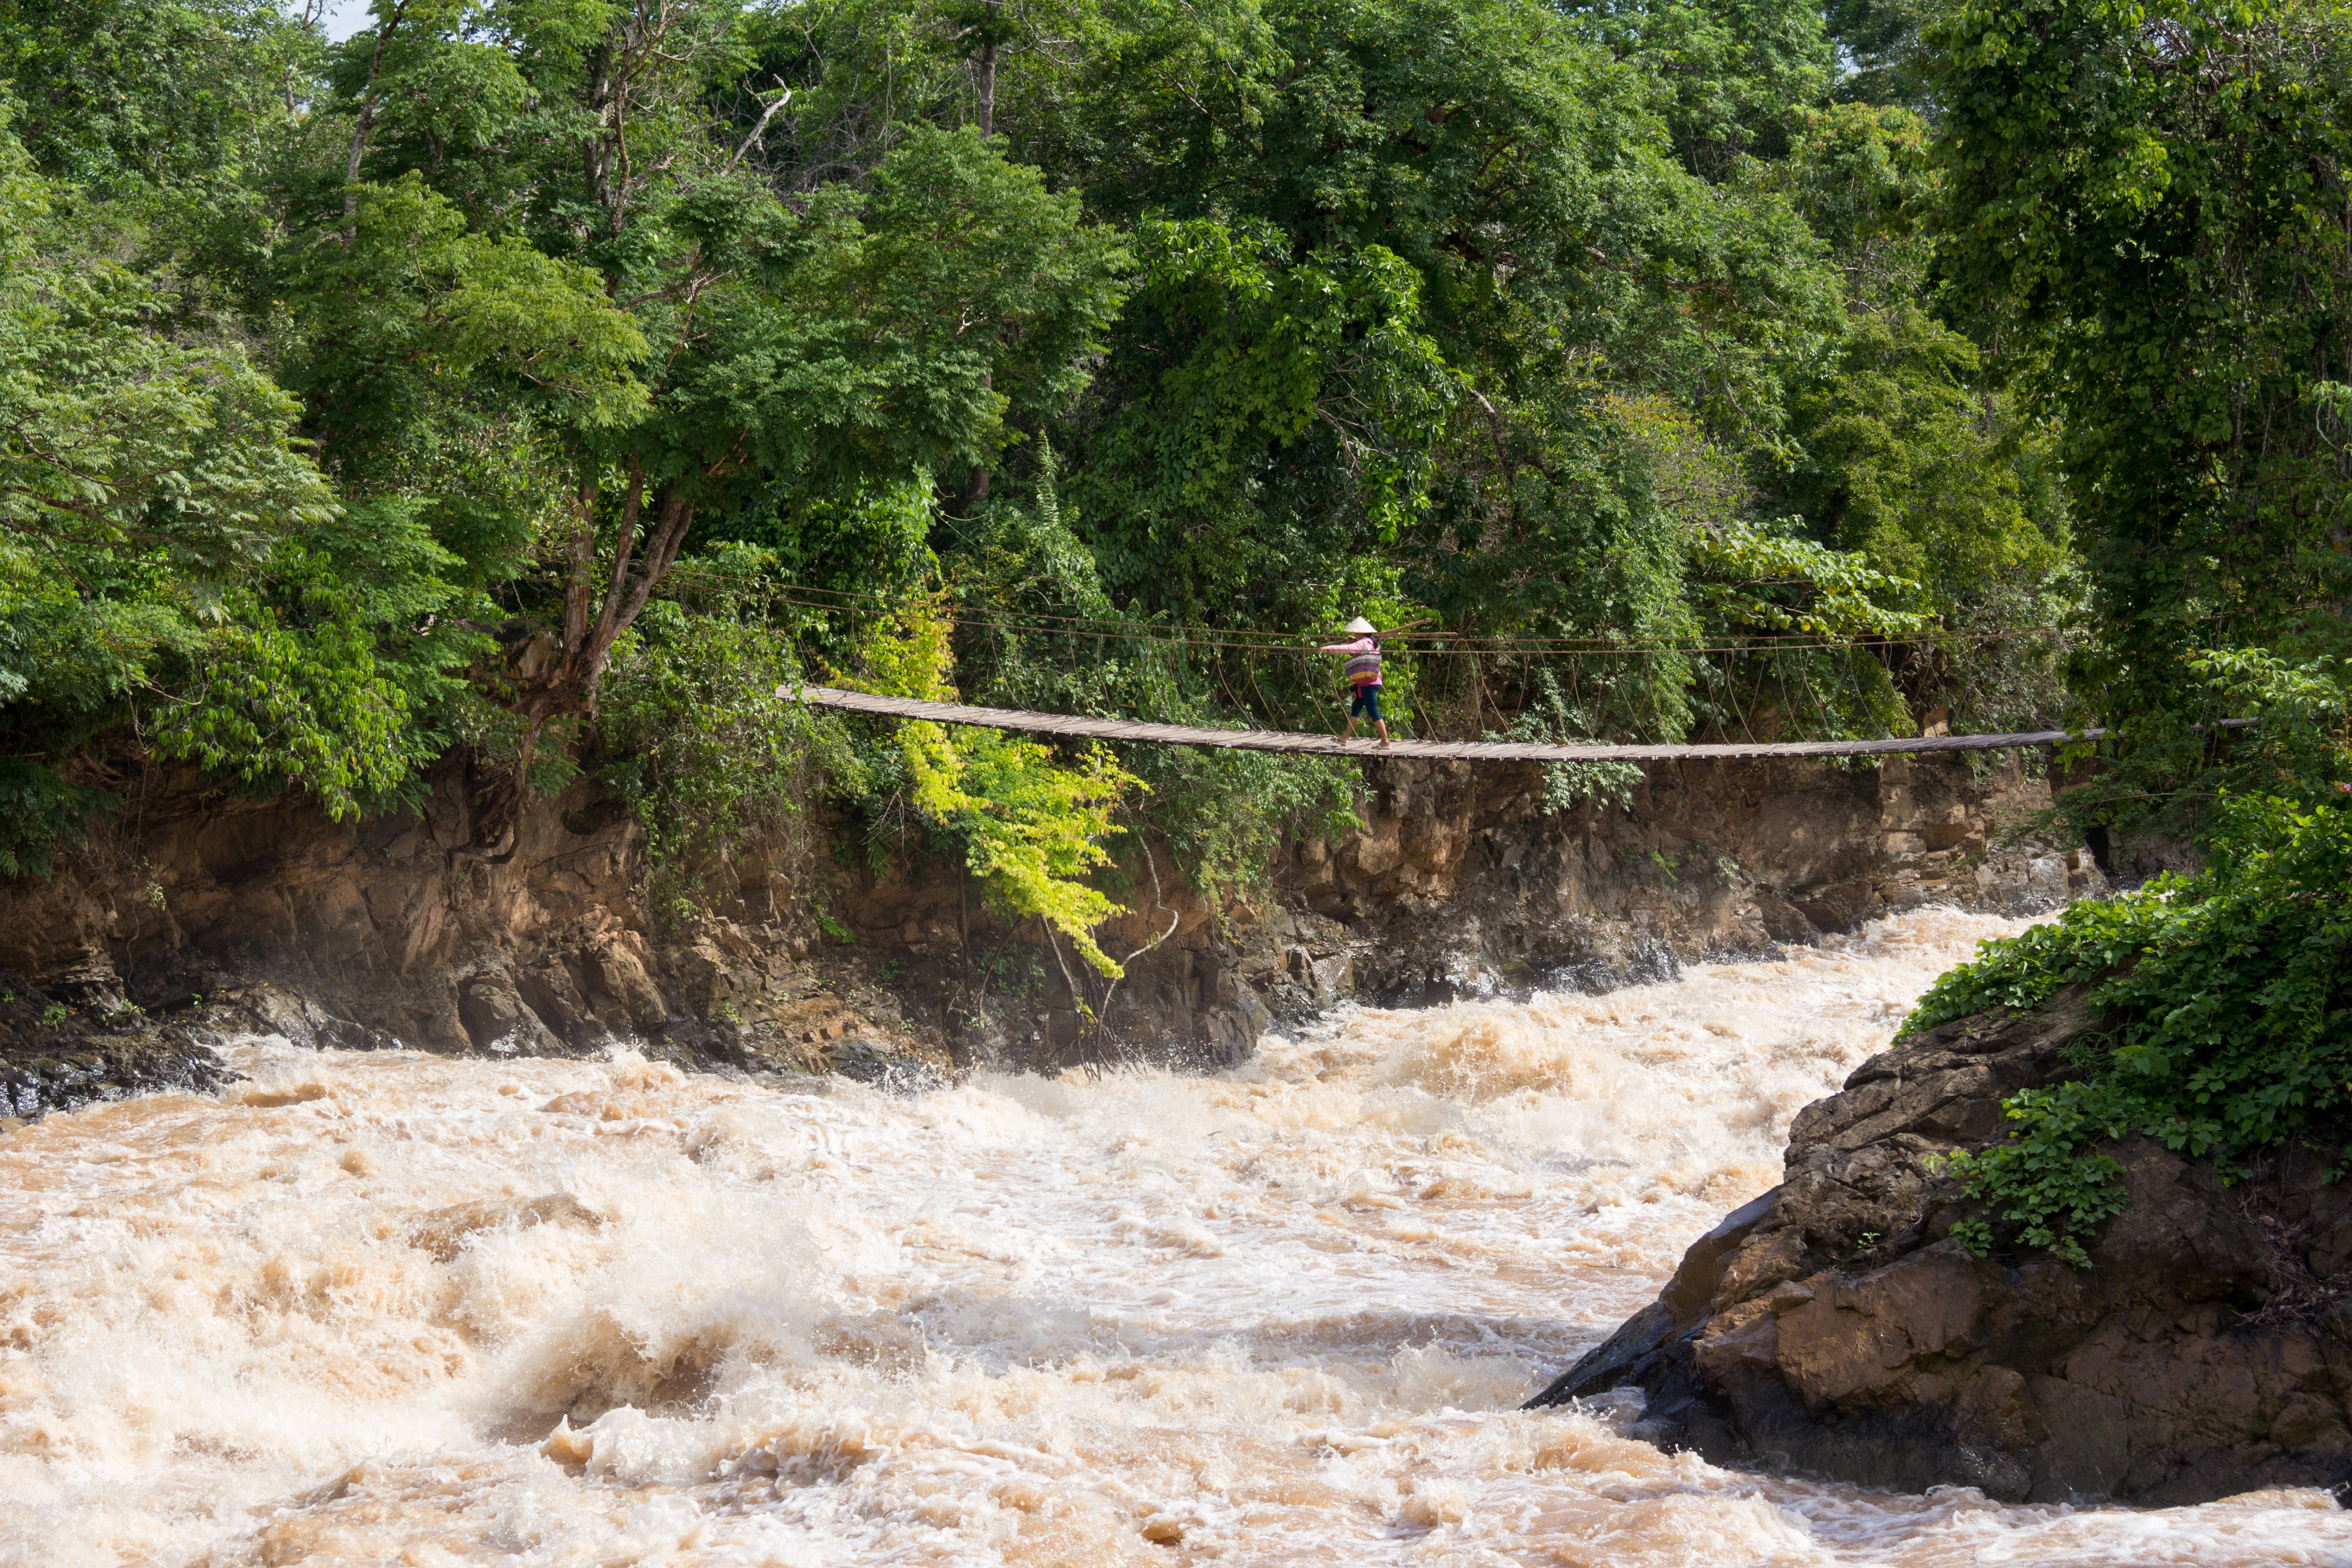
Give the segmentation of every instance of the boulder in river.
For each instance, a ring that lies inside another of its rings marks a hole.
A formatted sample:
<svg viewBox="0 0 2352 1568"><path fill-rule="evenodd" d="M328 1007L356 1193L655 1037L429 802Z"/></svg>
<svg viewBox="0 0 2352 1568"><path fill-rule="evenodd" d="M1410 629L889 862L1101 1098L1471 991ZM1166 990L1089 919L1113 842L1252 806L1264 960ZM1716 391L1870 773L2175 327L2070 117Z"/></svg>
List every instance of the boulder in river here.
<svg viewBox="0 0 2352 1568"><path fill-rule="evenodd" d="M2040 1254L1977 1258L1948 1232L1970 1209L1933 1165L1936 1155L1983 1147L2000 1133L2002 1099L2070 1075L2067 1047L2103 1026L2080 985L2033 1012L1978 1015L1908 1037L1855 1069L1840 1093L1808 1107L1793 1122L1782 1184L1739 1209L1692 1247L1660 1297L1530 1402L1551 1405L1630 1385L1647 1396L1640 1436L1730 1465L1768 1467L1915 1491L1943 1484L1972 1486L2005 1501L2106 1498L2173 1505L2283 1486L2339 1487L2352 1478L2352 1184L2327 1182L2333 1152L2290 1148L2239 1185L2145 1137L2105 1146L2127 1172L2129 1205L2091 1240L2087 1269Z"/></svg>

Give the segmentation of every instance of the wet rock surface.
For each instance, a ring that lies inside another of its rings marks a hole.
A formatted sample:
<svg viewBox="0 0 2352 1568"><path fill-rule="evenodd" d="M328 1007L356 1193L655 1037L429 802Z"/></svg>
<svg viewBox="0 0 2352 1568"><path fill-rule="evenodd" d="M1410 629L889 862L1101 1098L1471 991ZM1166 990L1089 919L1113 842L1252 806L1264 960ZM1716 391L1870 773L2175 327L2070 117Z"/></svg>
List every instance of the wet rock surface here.
<svg viewBox="0 0 2352 1568"><path fill-rule="evenodd" d="M877 1042L861 1038L844 1041L832 1054L831 1069L835 1075L895 1093L916 1093L944 1087L947 1077L933 1064L920 1058L892 1052Z"/></svg>
<svg viewBox="0 0 2352 1568"><path fill-rule="evenodd" d="M46 1114L128 1094L179 1090L208 1093L234 1079L211 1047L235 1035L270 1031L270 1016L298 1004L278 994L188 994L158 1001L152 1009L132 1002L112 985L61 982L41 988L20 975L0 972L0 1130Z"/></svg>
<svg viewBox="0 0 2352 1568"><path fill-rule="evenodd" d="M1944 1484L1972 1486L2005 1501L2111 1498L2165 1504L2199 1502L2267 1487L2345 1485L2352 1476L2352 1193L2326 1181L2329 1155L2290 1150L2240 1186L2143 1137L2108 1146L2128 1173L2130 1205L2097 1233L2085 1270L2042 1255L1976 1258L1948 1233L1969 1210L1930 1164L1934 1156L1992 1141L2003 1096L2068 1076L2067 1046L2101 1027L2080 986L2035 1012L1956 1020L1871 1059L1793 1123L1782 1184L1740 1209L1693 1247L1658 1300L1542 1392L1538 1405L1637 1387L1647 1398L1640 1435L1729 1464L1769 1467L1916 1491Z"/></svg>

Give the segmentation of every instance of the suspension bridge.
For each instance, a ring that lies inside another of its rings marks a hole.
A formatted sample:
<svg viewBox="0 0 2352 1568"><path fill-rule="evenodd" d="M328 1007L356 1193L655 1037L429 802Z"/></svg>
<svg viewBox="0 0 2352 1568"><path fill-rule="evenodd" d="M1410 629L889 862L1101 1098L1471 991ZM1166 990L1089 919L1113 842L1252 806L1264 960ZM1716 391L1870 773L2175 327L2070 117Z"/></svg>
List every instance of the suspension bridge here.
<svg viewBox="0 0 2352 1568"><path fill-rule="evenodd" d="M1370 737L1345 743L1333 735L1202 727L1027 711L883 696L821 685L788 683L775 689L782 700L854 712L1058 737L1330 756L1414 758L1499 762L1636 762L1859 756L1997 750L2094 740L2109 733L2102 729L1954 736L1947 735L1859 741L1660 745L1623 744L1566 745L1514 742L1433 742L1397 740L1385 748Z"/></svg>

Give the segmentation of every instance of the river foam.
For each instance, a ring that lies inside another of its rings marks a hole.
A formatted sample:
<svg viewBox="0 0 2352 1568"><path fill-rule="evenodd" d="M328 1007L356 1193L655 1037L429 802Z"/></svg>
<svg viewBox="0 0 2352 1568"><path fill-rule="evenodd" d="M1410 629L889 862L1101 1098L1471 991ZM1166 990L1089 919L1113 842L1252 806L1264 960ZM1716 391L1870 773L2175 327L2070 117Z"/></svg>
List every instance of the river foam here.
<svg viewBox="0 0 2352 1568"><path fill-rule="evenodd" d="M246 1079L214 1097L161 1096L52 1117L0 1142L0 1561L21 1563L1167 1563L1605 1564L2352 1563L2352 1520L2321 1493L2274 1493L2171 1510L2000 1507L1964 1489L1913 1498L1732 1473L1626 1438L1598 1415L1518 1413L1517 1404L1653 1294L1692 1237L1775 1180L1789 1119L1878 1047L1928 979L2011 923L1930 910L1776 962L1694 969L1671 984L1412 1012L1352 1011L1225 1074L989 1075L908 1099L844 1085L813 1095L684 1074L630 1056L598 1063L303 1051L264 1037L230 1053Z"/></svg>

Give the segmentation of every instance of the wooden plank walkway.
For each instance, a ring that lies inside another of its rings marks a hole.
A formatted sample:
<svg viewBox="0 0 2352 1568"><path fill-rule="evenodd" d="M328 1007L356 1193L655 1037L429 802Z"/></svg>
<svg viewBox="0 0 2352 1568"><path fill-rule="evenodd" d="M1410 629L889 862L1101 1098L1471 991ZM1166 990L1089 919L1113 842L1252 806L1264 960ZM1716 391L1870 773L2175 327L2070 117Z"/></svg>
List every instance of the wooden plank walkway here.
<svg viewBox="0 0 2352 1568"><path fill-rule="evenodd" d="M1441 742L1399 740L1383 751L1375 739L1360 738L1346 747L1333 735L1209 728L1032 712L887 697L814 685L786 685L775 689L780 699L857 712L1055 736L1334 756L1373 756L1491 761L1655 761L1786 757L1826 757L1991 750L2095 739L2108 733L2104 730L1835 742L1684 745L1565 745L1517 742Z"/></svg>

